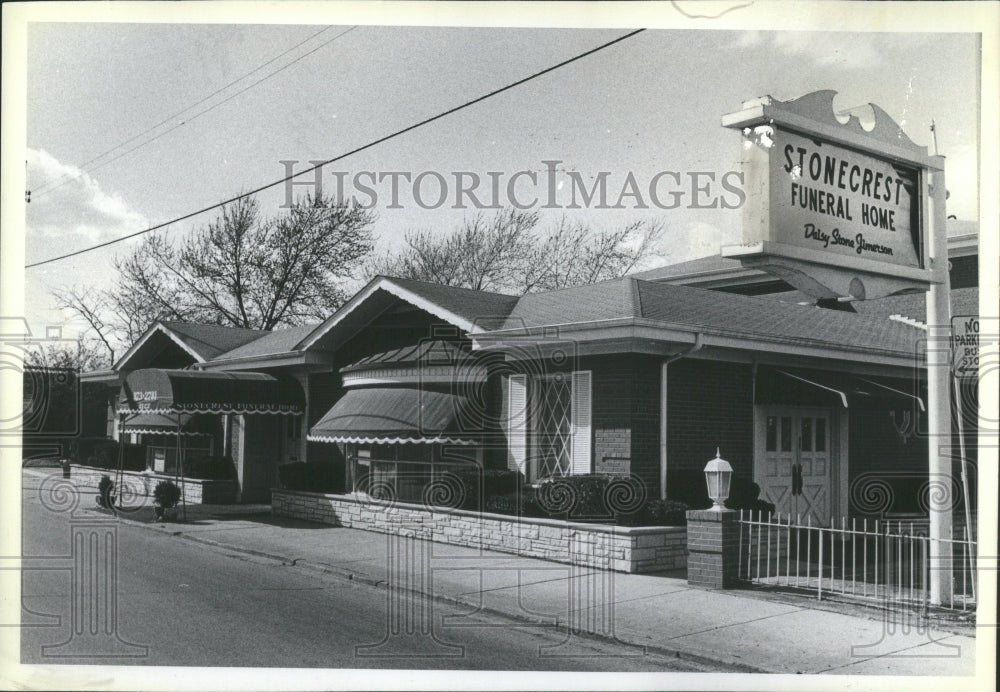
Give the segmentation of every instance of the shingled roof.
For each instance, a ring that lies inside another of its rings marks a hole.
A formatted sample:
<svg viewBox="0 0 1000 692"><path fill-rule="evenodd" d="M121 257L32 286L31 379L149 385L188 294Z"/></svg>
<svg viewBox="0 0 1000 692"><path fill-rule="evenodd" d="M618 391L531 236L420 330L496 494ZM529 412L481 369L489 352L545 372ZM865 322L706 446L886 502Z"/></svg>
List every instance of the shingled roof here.
<svg viewBox="0 0 1000 692"><path fill-rule="evenodd" d="M851 303L857 313L871 317L887 318L897 315L926 324L926 296L923 292L854 302ZM950 290L952 315L979 315L979 287L967 287ZM769 294L761 297L786 303L815 303L815 299L799 291L788 291L779 293Z"/></svg>
<svg viewBox="0 0 1000 692"><path fill-rule="evenodd" d="M471 323L486 324L499 324L498 320L505 319L519 300L518 296L414 280L391 277L384 277L389 281L410 291L462 318Z"/></svg>
<svg viewBox="0 0 1000 692"><path fill-rule="evenodd" d="M220 354L253 341L269 333L265 330L248 329L229 326L166 321L161 323L189 347L205 360L213 359Z"/></svg>
<svg viewBox="0 0 1000 692"><path fill-rule="evenodd" d="M760 340L906 353L912 353L914 340L920 335L912 326L882 318L785 303L769 299L627 278L586 286L523 296L504 324L504 329L534 328L598 322L604 320L639 318L660 322L665 326L721 335L756 337Z"/></svg>
<svg viewBox="0 0 1000 692"><path fill-rule="evenodd" d="M271 332L265 332L256 339L224 353L213 359L215 361L225 361L246 358L262 357L294 351L297 344L319 326L318 322L294 327L278 329Z"/></svg>

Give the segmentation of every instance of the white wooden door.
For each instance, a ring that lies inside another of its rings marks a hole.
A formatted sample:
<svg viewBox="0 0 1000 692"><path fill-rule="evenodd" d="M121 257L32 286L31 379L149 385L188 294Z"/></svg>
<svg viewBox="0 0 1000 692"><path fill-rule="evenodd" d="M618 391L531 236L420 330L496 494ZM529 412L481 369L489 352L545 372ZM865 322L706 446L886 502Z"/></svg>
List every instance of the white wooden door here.
<svg viewBox="0 0 1000 692"><path fill-rule="evenodd" d="M778 512L825 525L830 521L832 481L831 413L824 409L803 409L791 407L761 407L757 421L757 450L754 477L761 489L761 498L774 504Z"/></svg>

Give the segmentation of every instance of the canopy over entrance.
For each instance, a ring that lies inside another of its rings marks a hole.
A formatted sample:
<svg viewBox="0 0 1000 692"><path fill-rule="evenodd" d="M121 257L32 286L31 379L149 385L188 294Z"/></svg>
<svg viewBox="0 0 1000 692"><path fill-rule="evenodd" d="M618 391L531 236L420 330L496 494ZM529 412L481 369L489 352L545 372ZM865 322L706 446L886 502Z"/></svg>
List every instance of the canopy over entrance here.
<svg viewBox="0 0 1000 692"><path fill-rule="evenodd" d="M836 402L841 408L849 408L856 405L897 407L901 405L924 413L926 409L920 388L912 382L895 378L871 377L847 373L837 373L791 368L768 367L762 366L756 380L755 403L818 404L822 401L828 403Z"/></svg>
<svg viewBox="0 0 1000 692"><path fill-rule="evenodd" d="M118 413L171 414L185 413L240 414L281 414L296 415L304 412L304 397L300 386L295 381L279 379L263 373L241 372L237 373L158 369L141 369L128 374L122 386L118 402Z"/></svg>
<svg viewBox="0 0 1000 692"><path fill-rule="evenodd" d="M211 436L213 432L213 426L217 425L217 419L203 415L179 414L171 416L163 414L142 412L129 416L120 427L121 433L152 434L200 436Z"/></svg>
<svg viewBox="0 0 1000 692"><path fill-rule="evenodd" d="M469 430L468 403L465 397L454 394L410 388L367 388L350 390L337 402L309 432L308 440L321 442L384 443L426 443L475 444L475 434Z"/></svg>

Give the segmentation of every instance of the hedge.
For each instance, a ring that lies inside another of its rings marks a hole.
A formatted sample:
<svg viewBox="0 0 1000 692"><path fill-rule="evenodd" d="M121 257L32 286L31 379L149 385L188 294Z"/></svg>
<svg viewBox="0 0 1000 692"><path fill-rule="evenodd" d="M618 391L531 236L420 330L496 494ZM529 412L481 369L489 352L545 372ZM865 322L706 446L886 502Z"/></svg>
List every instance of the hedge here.
<svg viewBox="0 0 1000 692"><path fill-rule="evenodd" d="M278 478L279 484L282 488L295 491L316 492L342 492L343 484L335 475L331 465L311 462L293 462L280 465L278 469Z"/></svg>

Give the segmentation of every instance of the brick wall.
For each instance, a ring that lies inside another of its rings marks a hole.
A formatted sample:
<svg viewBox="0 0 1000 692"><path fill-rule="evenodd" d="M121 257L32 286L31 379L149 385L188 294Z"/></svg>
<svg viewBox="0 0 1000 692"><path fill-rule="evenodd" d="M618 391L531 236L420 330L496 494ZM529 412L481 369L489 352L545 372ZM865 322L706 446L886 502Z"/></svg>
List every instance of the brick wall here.
<svg viewBox="0 0 1000 692"><path fill-rule="evenodd" d="M311 493L272 489L272 512L277 515L377 532L410 535L422 539L622 572L638 573L685 567L687 559L687 535L684 527L651 527L629 528L567 522L543 519L521 519L494 514L460 511L436 512L420 506L398 503L388 506L355 496Z"/></svg>
<svg viewBox="0 0 1000 692"><path fill-rule="evenodd" d="M632 447L632 398L634 382L634 368L627 356L609 356L596 359L587 358L581 359L580 369L592 371L592 409L591 420L593 432L593 469L599 473L608 472L613 469L625 474L631 473Z"/></svg>
<svg viewBox="0 0 1000 692"><path fill-rule="evenodd" d="M738 581L739 529L736 512L720 512L700 510L687 512L688 528L688 547L689 551L687 577L690 584L718 589L735 587Z"/></svg>
<svg viewBox="0 0 1000 692"><path fill-rule="evenodd" d="M631 442L632 474L642 479L647 489L648 497L657 499L660 495L660 437L661 359L648 356L633 356L633 381L631 402L632 428Z"/></svg>
<svg viewBox="0 0 1000 692"><path fill-rule="evenodd" d="M704 495L704 479L701 474L707 461L715 457L717 447L722 456L732 464L735 474L748 481L753 480L753 395L752 370L749 364L730 363L692 359L683 359L668 365L668 435L668 496L683 500L685 490L678 484L694 482L697 486L690 491Z"/></svg>
<svg viewBox="0 0 1000 692"><path fill-rule="evenodd" d="M896 430L890 413L891 407L879 408L852 406L849 410L849 449L848 454L849 472L848 513L855 516L877 516L897 514L926 513L920 504L921 487L928 482L928 446L926 437L913 435L905 440ZM905 430L903 411L899 408L895 412L895 424ZM955 490L960 498L960 485L955 484ZM957 471L953 477L958 481ZM910 433L917 429L915 424Z"/></svg>
<svg viewBox="0 0 1000 692"><path fill-rule="evenodd" d="M630 473L643 480L649 497L659 497L659 465L660 359L650 356L632 354L582 360L581 368L592 370L592 425L594 430L593 455L595 472Z"/></svg>

